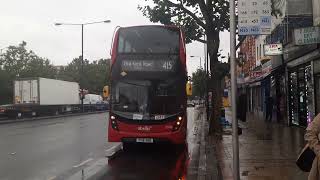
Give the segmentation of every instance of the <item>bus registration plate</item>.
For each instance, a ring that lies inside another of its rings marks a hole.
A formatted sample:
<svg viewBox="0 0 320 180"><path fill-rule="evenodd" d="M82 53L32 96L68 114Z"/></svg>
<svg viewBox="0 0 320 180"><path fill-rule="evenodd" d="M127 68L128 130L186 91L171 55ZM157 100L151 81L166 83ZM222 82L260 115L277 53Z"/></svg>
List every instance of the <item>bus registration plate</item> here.
<svg viewBox="0 0 320 180"><path fill-rule="evenodd" d="M153 138L138 138L137 137L136 142L141 143L153 143Z"/></svg>

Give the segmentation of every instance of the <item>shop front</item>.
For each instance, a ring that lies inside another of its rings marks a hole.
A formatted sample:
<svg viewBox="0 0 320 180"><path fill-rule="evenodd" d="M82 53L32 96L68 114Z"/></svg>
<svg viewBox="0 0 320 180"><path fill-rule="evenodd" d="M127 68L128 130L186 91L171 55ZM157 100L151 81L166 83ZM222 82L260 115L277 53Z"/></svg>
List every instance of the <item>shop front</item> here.
<svg viewBox="0 0 320 180"><path fill-rule="evenodd" d="M320 114L320 59L318 59L313 62L314 79L314 85L315 89L314 93L315 101L315 114L316 116L319 112Z"/></svg>
<svg viewBox="0 0 320 180"><path fill-rule="evenodd" d="M287 92L288 92L287 96L288 102L287 101L288 111L288 125L294 125L303 127L307 127L309 123L313 120L315 113L315 106L316 102L315 93L315 88L317 88L316 77L314 74L314 63L320 56L320 52L316 44L311 44L307 45L292 45L285 47L284 54L284 59L286 63L286 75L288 87Z"/></svg>
<svg viewBox="0 0 320 180"><path fill-rule="evenodd" d="M288 81L289 89L288 87L289 95L289 120L292 125L302 126L305 127L312 121L313 115L313 98L312 75L312 71L311 64L310 62L288 69Z"/></svg>

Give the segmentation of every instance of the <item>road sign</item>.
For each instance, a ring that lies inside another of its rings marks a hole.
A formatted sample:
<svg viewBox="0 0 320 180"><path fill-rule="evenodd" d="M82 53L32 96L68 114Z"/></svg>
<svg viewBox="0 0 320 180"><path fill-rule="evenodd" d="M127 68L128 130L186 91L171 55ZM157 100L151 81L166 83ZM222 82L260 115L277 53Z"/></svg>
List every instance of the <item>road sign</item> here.
<svg viewBox="0 0 320 180"><path fill-rule="evenodd" d="M283 54L283 48L282 44L267 44L265 45L264 46L264 53L266 56L270 56L281 55Z"/></svg>
<svg viewBox="0 0 320 180"><path fill-rule="evenodd" d="M303 28L295 29L294 32L295 45L299 45L314 44L320 43L320 27L305 27L307 28Z"/></svg>
<svg viewBox="0 0 320 180"><path fill-rule="evenodd" d="M254 35L267 34L271 34L271 0L239 0L238 5L238 11L239 19L238 23L239 29L239 35Z"/></svg>

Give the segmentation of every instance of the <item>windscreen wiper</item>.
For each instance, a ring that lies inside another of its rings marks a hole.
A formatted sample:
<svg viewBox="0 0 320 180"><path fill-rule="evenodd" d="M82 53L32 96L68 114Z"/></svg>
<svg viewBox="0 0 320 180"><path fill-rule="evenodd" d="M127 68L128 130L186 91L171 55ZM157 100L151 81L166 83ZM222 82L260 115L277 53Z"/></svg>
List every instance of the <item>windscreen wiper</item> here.
<svg viewBox="0 0 320 180"><path fill-rule="evenodd" d="M133 83L124 81L120 81L123 83L136 86L144 87L148 87L151 85L145 85Z"/></svg>

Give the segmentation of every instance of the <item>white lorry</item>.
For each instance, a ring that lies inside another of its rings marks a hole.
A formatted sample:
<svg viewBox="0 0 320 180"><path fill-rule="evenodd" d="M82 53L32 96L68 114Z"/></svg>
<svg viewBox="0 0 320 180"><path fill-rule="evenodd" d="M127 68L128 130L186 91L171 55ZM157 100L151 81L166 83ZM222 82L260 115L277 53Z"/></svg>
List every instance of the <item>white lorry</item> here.
<svg viewBox="0 0 320 180"><path fill-rule="evenodd" d="M59 80L43 78L31 78L19 79L14 81L14 101L12 105L6 106L5 110L8 117L24 117L28 116L51 115L55 115L63 113L80 111L79 84L75 82L71 82Z"/></svg>

